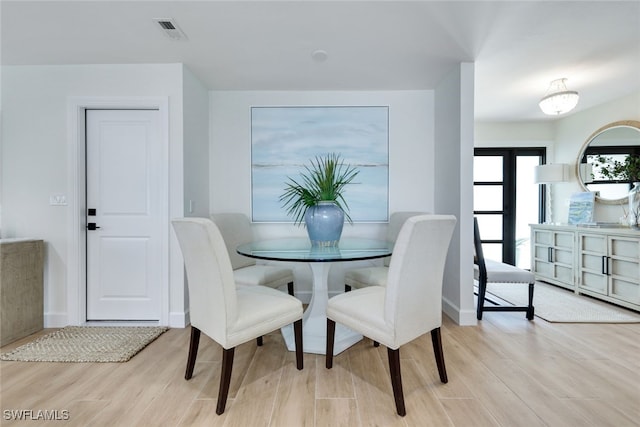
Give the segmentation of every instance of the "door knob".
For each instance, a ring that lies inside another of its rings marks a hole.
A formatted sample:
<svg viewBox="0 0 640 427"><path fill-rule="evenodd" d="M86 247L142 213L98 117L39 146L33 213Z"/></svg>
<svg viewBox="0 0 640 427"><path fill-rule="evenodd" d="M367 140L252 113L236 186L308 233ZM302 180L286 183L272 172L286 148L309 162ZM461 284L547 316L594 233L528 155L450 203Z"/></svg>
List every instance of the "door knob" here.
<svg viewBox="0 0 640 427"><path fill-rule="evenodd" d="M101 228L95 224L97 223L88 223L87 225L87 229L90 230L95 230Z"/></svg>

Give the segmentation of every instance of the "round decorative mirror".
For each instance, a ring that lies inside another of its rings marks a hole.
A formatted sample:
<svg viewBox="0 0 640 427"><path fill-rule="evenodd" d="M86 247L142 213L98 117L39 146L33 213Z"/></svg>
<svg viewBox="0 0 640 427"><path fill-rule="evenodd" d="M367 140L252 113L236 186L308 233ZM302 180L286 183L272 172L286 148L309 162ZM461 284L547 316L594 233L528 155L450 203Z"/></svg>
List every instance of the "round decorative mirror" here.
<svg viewBox="0 0 640 427"><path fill-rule="evenodd" d="M607 163L624 162L629 155L640 156L640 121L629 120L611 123L600 128L589 137L583 145L578 156L576 173L583 190L595 192L597 201L608 204L619 204L625 202L632 184L627 181L615 179L602 172L603 167L607 167Z"/></svg>

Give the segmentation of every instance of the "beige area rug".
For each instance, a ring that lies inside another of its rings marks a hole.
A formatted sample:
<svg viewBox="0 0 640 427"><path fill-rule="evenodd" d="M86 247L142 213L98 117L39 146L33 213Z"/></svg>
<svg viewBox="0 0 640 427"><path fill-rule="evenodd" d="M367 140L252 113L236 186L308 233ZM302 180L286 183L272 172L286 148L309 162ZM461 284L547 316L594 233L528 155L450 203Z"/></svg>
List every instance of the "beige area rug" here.
<svg viewBox="0 0 640 427"><path fill-rule="evenodd" d="M623 308L585 296L576 294L558 287L544 283L536 282L534 290L534 299L535 315L550 322L569 323L640 323L640 314ZM486 291L514 305L527 305L528 289L527 285L504 283L489 283Z"/></svg>
<svg viewBox="0 0 640 427"><path fill-rule="evenodd" d="M163 327L66 327L41 337L34 341L21 346L0 356L0 360L11 361L48 362L126 362L169 328Z"/></svg>

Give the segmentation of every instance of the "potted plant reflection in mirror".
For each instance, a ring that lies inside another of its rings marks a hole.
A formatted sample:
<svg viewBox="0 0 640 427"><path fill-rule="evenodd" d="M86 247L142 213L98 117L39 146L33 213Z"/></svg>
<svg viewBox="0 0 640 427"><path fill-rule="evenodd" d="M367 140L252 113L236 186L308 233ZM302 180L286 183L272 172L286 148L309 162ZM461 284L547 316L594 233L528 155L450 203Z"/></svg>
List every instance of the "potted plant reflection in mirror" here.
<svg viewBox="0 0 640 427"><path fill-rule="evenodd" d="M599 169L601 175L613 181L622 182L628 182L632 187L629 192L628 199L629 210L628 214L628 221L630 226L637 229L640 228L640 156L632 155L627 155L623 161L619 161L607 156L596 156L594 167Z"/></svg>

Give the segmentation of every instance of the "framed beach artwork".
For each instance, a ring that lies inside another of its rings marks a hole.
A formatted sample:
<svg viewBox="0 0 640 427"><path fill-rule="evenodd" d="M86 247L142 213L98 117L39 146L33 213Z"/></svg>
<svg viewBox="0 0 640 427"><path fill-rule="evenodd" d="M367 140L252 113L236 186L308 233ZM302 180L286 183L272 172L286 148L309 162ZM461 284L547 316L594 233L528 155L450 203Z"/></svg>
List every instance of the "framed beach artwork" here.
<svg viewBox="0 0 640 427"><path fill-rule="evenodd" d="M389 164L388 146L389 136L389 121L388 106L337 106L311 107L251 107L251 173L252 221L257 222L293 222L292 218L288 217L279 199L283 193L289 177L298 180L303 169L314 157L334 153L339 154L344 162L358 169L359 173L353 183L349 184L344 194L348 204L350 215L354 222L388 222Z"/></svg>

